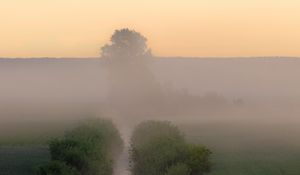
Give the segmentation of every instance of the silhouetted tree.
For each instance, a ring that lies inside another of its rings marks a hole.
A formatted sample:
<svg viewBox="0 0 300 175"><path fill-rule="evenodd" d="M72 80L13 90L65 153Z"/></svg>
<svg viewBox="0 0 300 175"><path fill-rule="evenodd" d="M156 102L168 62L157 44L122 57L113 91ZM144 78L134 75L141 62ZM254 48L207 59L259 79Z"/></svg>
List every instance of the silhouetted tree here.
<svg viewBox="0 0 300 175"><path fill-rule="evenodd" d="M101 56L104 58L132 58L143 57L150 54L151 53L146 44L147 40L144 36L137 32L133 30L129 30L128 28L123 28L125 29L116 30L112 36L110 40L111 43L107 44L101 48Z"/></svg>
<svg viewBox="0 0 300 175"><path fill-rule="evenodd" d="M162 91L158 82L156 82L155 78L150 69L151 61L151 53L147 45L147 39L142 35L136 31L125 28L125 29L116 30L111 37L110 42L101 48L102 54L101 52L102 59L106 65L108 70L109 90L108 101L110 102L110 106L122 113L122 115L136 116L140 116L144 114L150 115L150 111L156 111L158 102L161 101Z"/></svg>

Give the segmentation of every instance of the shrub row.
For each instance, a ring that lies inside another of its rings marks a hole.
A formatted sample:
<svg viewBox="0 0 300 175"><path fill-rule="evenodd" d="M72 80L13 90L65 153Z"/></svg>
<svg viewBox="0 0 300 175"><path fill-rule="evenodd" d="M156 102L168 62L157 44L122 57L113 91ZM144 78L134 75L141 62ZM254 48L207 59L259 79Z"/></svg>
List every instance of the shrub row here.
<svg viewBox="0 0 300 175"><path fill-rule="evenodd" d="M204 147L199 145L187 144L183 135L178 128L169 122L152 121L148 121L142 123L136 127L132 135L130 155L131 169L133 175L200 175L210 170L211 164L209 160L211 151ZM92 119L83 122L74 129L66 133L62 139L54 139L50 141L49 146L51 157L51 162L37 168L37 175L111 175L113 172L113 159L122 152L123 144L122 140L118 131L111 121L98 119Z"/></svg>
<svg viewBox="0 0 300 175"><path fill-rule="evenodd" d="M107 120L99 119L90 119L83 122L74 129L69 132L65 134L64 138L60 139L54 139L50 141L49 146L51 158L51 162L46 165L38 167L37 172L38 175L111 175L113 171L113 158L117 155L122 151L123 144L122 140L118 131L111 121Z"/></svg>
<svg viewBox="0 0 300 175"><path fill-rule="evenodd" d="M150 121L142 123L136 127L133 133L131 141L130 159L132 160L131 167L133 175L199 175L209 171L211 165L209 159L212 152L203 146L187 144L183 135L176 126L172 125L170 122Z"/></svg>

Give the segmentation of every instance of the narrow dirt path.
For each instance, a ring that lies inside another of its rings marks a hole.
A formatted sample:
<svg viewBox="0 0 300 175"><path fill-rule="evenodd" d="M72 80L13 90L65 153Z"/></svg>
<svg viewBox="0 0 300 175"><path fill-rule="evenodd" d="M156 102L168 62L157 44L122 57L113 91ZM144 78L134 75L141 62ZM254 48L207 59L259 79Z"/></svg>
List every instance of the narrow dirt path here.
<svg viewBox="0 0 300 175"><path fill-rule="evenodd" d="M113 175L131 175L131 173L129 167L129 158L130 140L132 130L130 127L126 126L122 126L118 125L120 126L118 127L121 134L121 136L124 142L124 149L120 156L118 158L116 162L114 167L114 171Z"/></svg>

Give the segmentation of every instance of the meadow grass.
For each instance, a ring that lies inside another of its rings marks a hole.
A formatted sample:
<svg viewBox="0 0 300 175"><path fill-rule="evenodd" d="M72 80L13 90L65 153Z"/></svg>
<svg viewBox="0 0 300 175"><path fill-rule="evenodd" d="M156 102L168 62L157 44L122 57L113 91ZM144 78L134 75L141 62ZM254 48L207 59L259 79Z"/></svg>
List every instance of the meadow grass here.
<svg viewBox="0 0 300 175"><path fill-rule="evenodd" d="M38 165L42 165L50 161L50 157L47 144L50 138L57 137L61 137L68 128L72 128L74 126L74 122L56 121L52 121L50 122L4 122L0 124L0 175L34 175L35 173L34 168L38 166Z"/></svg>
<svg viewBox="0 0 300 175"><path fill-rule="evenodd" d="M209 175L300 175L300 145L297 138L285 138L287 137L281 130L263 125L259 125L246 123L209 123L197 124L187 124L181 125L182 130L184 130L189 141L190 142L199 143L208 146L213 152L212 163L213 161L213 167Z"/></svg>
<svg viewBox="0 0 300 175"><path fill-rule="evenodd" d="M47 147L37 146L1 146L0 149L0 174L3 175L33 175L34 173L34 169L37 165L46 163L50 160L50 156Z"/></svg>
<svg viewBox="0 0 300 175"><path fill-rule="evenodd" d="M188 123L179 124L180 128L185 134L188 142L197 143L205 145L213 151L213 155L212 159L213 165L212 171L208 175L300 175L300 140L297 134L300 130L297 126L271 125L253 123L223 122L199 123L199 122ZM65 130L72 127L71 124L61 122L57 123L33 123L5 124L1 125L0 142L0 175L33 175L33 168L37 165L45 163L50 159L46 145L48 138L59 136L63 134ZM14 125L15 129L11 128Z"/></svg>

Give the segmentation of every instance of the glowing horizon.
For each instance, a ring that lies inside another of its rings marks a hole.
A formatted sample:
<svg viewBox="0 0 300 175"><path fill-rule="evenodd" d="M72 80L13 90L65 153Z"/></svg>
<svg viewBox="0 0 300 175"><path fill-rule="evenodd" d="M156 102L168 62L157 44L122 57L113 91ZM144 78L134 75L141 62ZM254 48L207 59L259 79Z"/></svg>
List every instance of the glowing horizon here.
<svg viewBox="0 0 300 175"><path fill-rule="evenodd" d="M154 54L160 56L228 57L251 56L300 56L300 14L298 10L300 6L300 2L293 0L248 0L244 1L234 0L166 0L162 1L158 0L147 1L139 0L87 0L83 1L77 0L45 0L41 1L33 0L22 1L18 0L5 0L1 2L0 11L1 28L0 37L0 57L95 57L99 55L100 47L108 42L110 37L114 30L126 27L138 31L148 38L148 43Z"/></svg>

